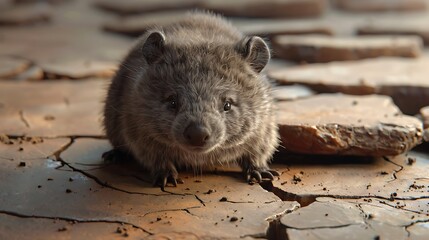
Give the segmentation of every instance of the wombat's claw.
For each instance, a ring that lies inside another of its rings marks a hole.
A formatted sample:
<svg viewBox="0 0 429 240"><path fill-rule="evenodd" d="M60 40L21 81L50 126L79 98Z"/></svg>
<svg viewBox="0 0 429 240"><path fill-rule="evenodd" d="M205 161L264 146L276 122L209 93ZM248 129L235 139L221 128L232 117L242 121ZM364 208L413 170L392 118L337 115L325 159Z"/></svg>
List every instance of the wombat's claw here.
<svg viewBox="0 0 429 240"><path fill-rule="evenodd" d="M103 153L102 156L103 159L105 163L111 163L118 162L122 154L119 150L115 149L113 149Z"/></svg>
<svg viewBox="0 0 429 240"><path fill-rule="evenodd" d="M257 183L262 182L263 179L268 179L271 181L275 180L274 179L274 176L278 176L280 175L277 171L269 169L265 170L254 170L248 173L247 174L247 181L251 183L253 183L253 178Z"/></svg>
<svg viewBox="0 0 429 240"><path fill-rule="evenodd" d="M265 171L268 172L273 176L278 176L276 177L280 176L280 173L275 170L269 169Z"/></svg>
<svg viewBox="0 0 429 240"><path fill-rule="evenodd" d="M177 183L184 183L182 182L184 181L179 178L177 178L177 173L176 176L172 176L174 175L170 173L160 173L156 175L153 185L161 187L161 189L163 192L165 188L168 183L172 184L175 188L177 185Z"/></svg>

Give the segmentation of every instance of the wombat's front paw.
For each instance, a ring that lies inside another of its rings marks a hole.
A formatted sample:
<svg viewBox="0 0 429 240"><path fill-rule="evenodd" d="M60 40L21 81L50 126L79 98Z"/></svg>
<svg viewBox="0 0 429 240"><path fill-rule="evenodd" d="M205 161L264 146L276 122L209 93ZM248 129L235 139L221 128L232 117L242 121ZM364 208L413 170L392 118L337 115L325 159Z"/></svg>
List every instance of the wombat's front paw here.
<svg viewBox="0 0 429 240"><path fill-rule="evenodd" d="M262 182L263 179L267 179L271 181L274 180L274 176L280 176L280 175L277 171L269 169L252 169L254 170L249 169L249 170L243 172L245 173L247 182L251 183L258 182L256 183Z"/></svg>
<svg viewBox="0 0 429 240"><path fill-rule="evenodd" d="M153 181L154 186L158 186L164 191L165 186L169 183L173 185L175 188L177 185L177 183L183 183L183 179L182 181L179 177L178 179L178 173L174 166L170 169L160 170L156 173L154 175L154 183Z"/></svg>
<svg viewBox="0 0 429 240"><path fill-rule="evenodd" d="M117 162L123 157L123 153L119 150L117 149L113 149L103 153L102 156L103 159L105 163L113 163Z"/></svg>

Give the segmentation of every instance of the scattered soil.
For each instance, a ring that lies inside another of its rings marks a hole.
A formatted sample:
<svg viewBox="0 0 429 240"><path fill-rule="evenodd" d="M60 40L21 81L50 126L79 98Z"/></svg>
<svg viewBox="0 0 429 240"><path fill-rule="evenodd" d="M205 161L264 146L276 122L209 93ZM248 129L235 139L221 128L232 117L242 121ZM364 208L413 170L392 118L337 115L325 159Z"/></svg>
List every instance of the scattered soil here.
<svg viewBox="0 0 429 240"><path fill-rule="evenodd" d="M59 228L58 231L59 232L63 232L68 230L68 227L64 226L66 227Z"/></svg>
<svg viewBox="0 0 429 240"><path fill-rule="evenodd" d="M407 162L408 165L412 165L416 162L416 158L414 157L408 157Z"/></svg>

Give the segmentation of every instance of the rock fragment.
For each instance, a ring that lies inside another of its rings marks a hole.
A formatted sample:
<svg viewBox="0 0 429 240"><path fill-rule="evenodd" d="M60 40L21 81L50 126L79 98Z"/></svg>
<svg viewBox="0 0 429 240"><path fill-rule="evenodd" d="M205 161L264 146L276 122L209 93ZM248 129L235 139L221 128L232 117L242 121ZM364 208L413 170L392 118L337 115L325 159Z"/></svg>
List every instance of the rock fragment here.
<svg viewBox="0 0 429 240"><path fill-rule="evenodd" d="M427 5L424 0L335 0L334 2L337 7L343 10L354 12L370 12L391 11L421 11L426 9Z"/></svg>
<svg viewBox="0 0 429 240"><path fill-rule="evenodd" d="M310 34L327 35L333 35L333 29L327 24L321 23L317 21L299 20L281 20L277 19L273 20L236 19L231 20L235 26L241 31L248 35L255 35L260 36L267 37L271 39L275 36L282 35L306 35Z"/></svg>
<svg viewBox="0 0 429 240"><path fill-rule="evenodd" d="M232 1L228 0L205 0L207 1L202 1L200 7L219 13L221 13L227 16L248 17L286 18L314 17L322 15L326 6L326 2L322 0L270 0L266 1L252 0L236 0Z"/></svg>
<svg viewBox="0 0 429 240"><path fill-rule="evenodd" d="M42 63L40 66L43 70L44 74L47 79L60 79L64 78L69 79L78 79L96 77L104 78L108 78L113 77L118 67L118 63L113 62L101 61L88 61L83 60L79 61L59 61Z"/></svg>
<svg viewBox="0 0 429 240"><path fill-rule="evenodd" d="M302 84L308 86L318 92L340 92L350 94L362 95L367 94L378 94L391 96L396 104L404 113L413 115L419 112L420 108L429 105L429 83L428 79L429 71L429 59L425 58L416 59L392 58L378 58L378 59L322 64L315 64L303 66L289 67L282 70L274 70L269 72L269 76L281 84Z"/></svg>
<svg viewBox="0 0 429 240"><path fill-rule="evenodd" d="M356 60L368 58L374 58L384 56L392 56L414 58L418 57L421 53L422 45L422 41L419 37L413 36L365 36L349 38L345 38L322 36L317 36L278 36L273 39L273 49L276 56L287 60L291 60L301 62L316 63L336 61Z"/></svg>
<svg viewBox="0 0 429 240"><path fill-rule="evenodd" d="M273 88L272 94L275 100L282 101L294 100L300 98L308 97L314 95L315 93L314 91L307 87L302 85L293 85L289 86L277 86Z"/></svg>
<svg viewBox="0 0 429 240"><path fill-rule="evenodd" d="M44 73L42 69L38 66L33 65L28 68L23 72L20 73L13 77L14 80L21 80L25 81L26 80L31 81L35 81L42 80L44 77Z"/></svg>
<svg viewBox="0 0 429 240"><path fill-rule="evenodd" d="M354 96L338 94L322 94L313 97L287 102L281 102L277 103L280 132L283 146L289 151L298 153L317 154L329 154L373 156L396 155L408 151L422 141L422 125L420 121L413 117L403 115L388 96Z"/></svg>
<svg viewBox="0 0 429 240"><path fill-rule="evenodd" d="M425 129L429 128L429 106L425 106L427 107L423 107L420 111L420 113L423 119L424 127Z"/></svg>
<svg viewBox="0 0 429 240"><path fill-rule="evenodd" d="M12 0L15 4L19 5L20 4L36 4L41 2L40 0ZM69 1L71 0L44 0L43 2L47 2L54 5L61 4Z"/></svg>
<svg viewBox="0 0 429 240"><path fill-rule="evenodd" d="M106 23L103 27L104 30L118 33L131 36L139 36L145 32L149 29L155 26L164 26L178 21L182 19L187 15L187 11L175 10L177 11L165 11L154 13L149 13L142 15L130 16L122 18L117 19Z"/></svg>
<svg viewBox="0 0 429 240"><path fill-rule="evenodd" d="M411 22L407 22L405 23L401 20L394 22L390 21L383 23L378 23L378 22L358 27L357 34L362 35L413 35L418 36L422 38L423 42L426 46L429 45L429 29L426 25L419 22L415 20Z"/></svg>
<svg viewBox="0 0 429 240"><path fill-rule="evenodd" d="M270 38L274 36L287 34L288 35L312 34L333 35L333 31L328 25L313 21L301 20L291 20L267 19L263 21L252 19L231 19L234 26L235 26L241 31L248 35L256 35ZM104 30L131 36L139 36L152 27L157 26L162 26L170 24L182 19L187 15L188 11L184 10L171 10L139 15L134 15L118 18L103 25Z"/></svg>
<svg viewBox="0 0 429 240"><path fill-rule="evenodd" d="M146 13L151 12L168 10L189 9L195 8L200 1L198 0L183 0L179 1L175 0L165 0L161 1L157 0L148 0L144 1L138 0L124 0L120 1L112 0L100 0L96 2L96 6L100 7L100 8L115 12L122 15L131 14Z"/></svg>
<svg viewBox="0 0 429 240"><path fill-rule="evenodd" d="M0 11L0 25L27 25L50 21L51 17L51 11L48 5L38 4L32 5L14 6Z"/></svg>
<svg viewBox="0 0 429 240"><path fill-rule="evenodd" d="M21 73L26 70L30 66L30 62L22 59L13 58L9 57L0 57L0 78L4 79L8 79L13 77Z"/></svg>
<svg viewBox="0 0 429 240"><path fill-rule="evenodd" d="M418 214L401 210L392 211L392 207L384 204L375 199L370 199L371 203L357 201L355 200L343 200L331 198L318 198L315 202L308 206L286 215L282 216L280 220L279 232L285 232L290 240L300 239L341 239L352 232L355 233L349 239L407 239L410 233L404 226L412 226L421 222L427 222L427 217L423 214ZM424 239L428 231L419 226L421 228L415 228L413 239ZM329 213L327 217L324 213Z"/></svg>
<svg viewBox="0 0 429 240"><path fill-rule="evenodd" d="M286 215L281 218L281 223L286 226L297 229L307 229L321 227L334 227L340 225L349 225L364 224L364 220L361 215L361 212L356 206L350 207L353 204L339 202L337 203L330 199L331 203L330 205L329 202L317 201L304 208L299 209L291 213ZM325 217L326 213L328 213L328 218Z"/></svg>

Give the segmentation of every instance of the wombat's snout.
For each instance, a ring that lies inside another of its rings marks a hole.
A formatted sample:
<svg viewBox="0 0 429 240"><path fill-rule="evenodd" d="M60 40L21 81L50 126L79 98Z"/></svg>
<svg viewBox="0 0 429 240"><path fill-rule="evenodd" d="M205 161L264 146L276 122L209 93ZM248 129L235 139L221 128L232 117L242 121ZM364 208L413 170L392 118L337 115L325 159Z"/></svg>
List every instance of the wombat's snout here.
<svg viewBox="0 0 429 240"><path fill-rule="evenodd" d="M202 125L201 124L191 123L186 128L183 134L188 144L189 144L196 147L204 147L210 138L210 133L208 129Z"/></svg>

